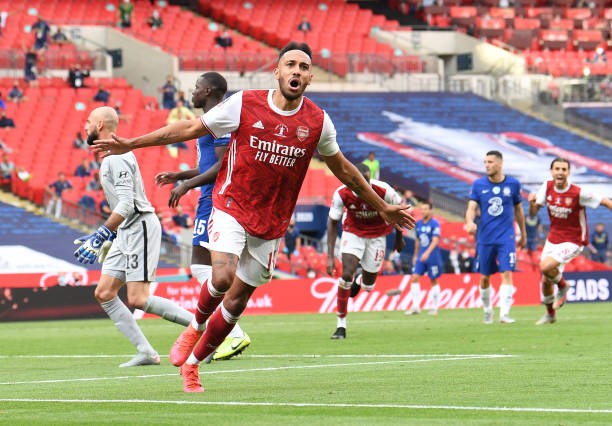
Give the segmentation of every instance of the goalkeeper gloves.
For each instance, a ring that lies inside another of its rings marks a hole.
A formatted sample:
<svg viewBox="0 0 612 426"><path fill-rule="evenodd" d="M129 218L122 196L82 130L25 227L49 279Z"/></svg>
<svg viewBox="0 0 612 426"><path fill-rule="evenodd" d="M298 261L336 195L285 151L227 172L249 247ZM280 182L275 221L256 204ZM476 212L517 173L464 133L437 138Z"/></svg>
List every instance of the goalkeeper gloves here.
<svg viewBox="0 0 612 426"><path fill-rule="evenodd" d="M75 256L80 263L86 264L88 263L93 264L98 256L100 255L105 242L112 242L116 236L116 232L112 231L104 225L101 225L91 236L84 236L74 240L74 244L82 244L74 253ZM101 254L104 258L108 250Z"/></svg>

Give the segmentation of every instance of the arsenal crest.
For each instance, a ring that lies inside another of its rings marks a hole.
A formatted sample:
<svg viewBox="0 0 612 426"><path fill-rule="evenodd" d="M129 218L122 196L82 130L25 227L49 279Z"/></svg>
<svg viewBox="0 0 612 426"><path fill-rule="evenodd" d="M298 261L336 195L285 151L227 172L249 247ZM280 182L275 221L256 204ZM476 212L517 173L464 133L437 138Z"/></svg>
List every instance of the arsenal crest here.
<svg viewBox="0 0 612 426"><path fill-rule="evenodd" d="M297 129L296 133L297 137L300 142L303 142L308 138L309 134L309 128L308 128L304 126L298 126Z"/></svg>
<svg viewBox="0 0 612 426"><path fill-rule="evenodd" d="M565 203L568 207L569 206L572 204L573 200L573 198L571 197L566 197L565 199Z"/></svg>

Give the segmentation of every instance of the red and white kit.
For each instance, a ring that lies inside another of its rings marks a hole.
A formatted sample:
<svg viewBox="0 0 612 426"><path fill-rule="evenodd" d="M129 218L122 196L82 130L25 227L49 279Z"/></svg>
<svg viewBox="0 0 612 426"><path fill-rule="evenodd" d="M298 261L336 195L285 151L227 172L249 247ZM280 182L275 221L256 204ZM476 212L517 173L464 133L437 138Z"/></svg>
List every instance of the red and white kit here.
<svg viewBox="0 0 612 426"><path fill-rule="evenodd" d="M603 199L600 195L584 190L574 184L570 184L563 190L556 189L553 180L543 183L536 195L536 203L541 206L547 206L551 225L545 246L542 253L542 258L551 257L561 263L560 269L580 254L584 246L588 244L588 229L586 217L586 207L597 208Z"/></svg>
<svg viewBox="0 0 612 426"><path fill-rule="evenodd" d="M238 92L210 110L201 117L202 122L215 138L231 132L232 138L222 163L213 193L213 210L209 222L210 250L235 254L240 257L237 273L239 278L250 285L257 286L269 281L275 264L278 251L279 240L285 233L296 204L298 195L312 156L316 148L322 156L333 156L339 151L335 129L331 120L326 113L305 97L295 110L283 111L276 107L272 100L273 90L249 90Z"/></svg>
<svg viewBox="0 0 612 426"><path fill-rule="evenodd" d="M359 259L364 270L373 273L379 272L385 256L386 236L393 231L393 225L386 223L375 209L361 199L351 190L343 185L336 190L333 196L332 203L329 214L330 219L337 221L341 219L345 210L346 216L343 222L343 231L341 241L341 253L353 254ZM401 199L392 187L384 182L372 179L370 183L374 191L389 204L400 205Z"/></svg>

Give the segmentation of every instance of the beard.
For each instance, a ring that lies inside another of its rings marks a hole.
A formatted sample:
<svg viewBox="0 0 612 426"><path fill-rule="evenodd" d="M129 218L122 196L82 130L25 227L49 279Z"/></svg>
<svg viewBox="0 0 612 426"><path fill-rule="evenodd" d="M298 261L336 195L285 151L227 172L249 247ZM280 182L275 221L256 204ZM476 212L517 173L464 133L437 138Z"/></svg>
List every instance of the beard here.
<svg viewBox="0 0 612 426"><path fill-rule="evenodd" d="M303 95L305 88L298 93L296 94L291 93L287 90L285 89L286 85L280 84L279 83L279 88L282 95L289 101L293 101L299 98Z"/></svg>
<svg viewBox="0 0 612 426"><path fill-rule="evenodd" d="M87 138L87 144L91 146L92 145L95 143L93 142L99 138L99 134L97 130L92 131L94 132L88 133Z"/></svg>

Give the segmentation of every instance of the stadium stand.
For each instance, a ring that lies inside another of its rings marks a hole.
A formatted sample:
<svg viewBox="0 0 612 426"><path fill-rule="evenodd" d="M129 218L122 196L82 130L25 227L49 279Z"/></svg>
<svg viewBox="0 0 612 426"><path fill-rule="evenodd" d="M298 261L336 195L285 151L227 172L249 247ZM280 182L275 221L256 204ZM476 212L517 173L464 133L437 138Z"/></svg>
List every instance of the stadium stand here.
<svg viewBox="0 0 612 426"><path fill-rule="evenodd" d="M606 127L612 132L612 107L569 107L568 110L595 124L600 124Z"/></svg>

